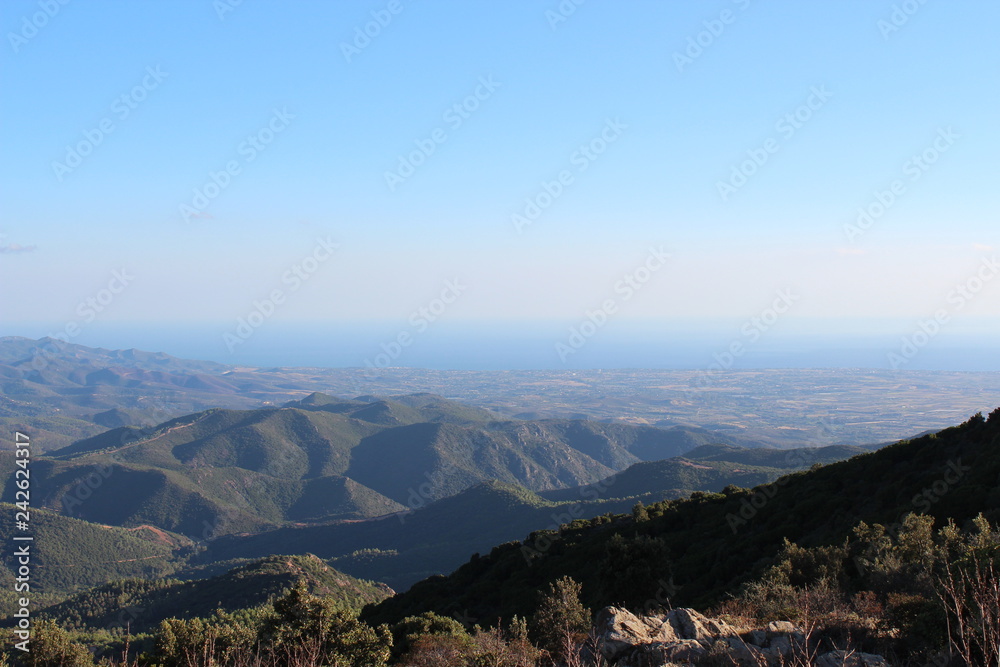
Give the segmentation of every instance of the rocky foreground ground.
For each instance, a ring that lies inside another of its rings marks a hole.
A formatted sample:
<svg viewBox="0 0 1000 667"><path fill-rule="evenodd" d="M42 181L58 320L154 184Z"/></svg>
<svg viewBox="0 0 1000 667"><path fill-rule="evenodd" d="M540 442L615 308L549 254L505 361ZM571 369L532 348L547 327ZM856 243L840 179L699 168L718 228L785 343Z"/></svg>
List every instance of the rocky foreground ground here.
<svg viewBox="0 0 1000 667"><path fill-rule="evenodd" d="M660 615L638 615L618 607L607 607L599 612L596 619L598 646L605 660L618 667L666 667L672 665L711 664L732 664L758 667L776 665L808 664L820 667L889 667L889 663L879 655L839 650L821 652L809 639L805 630L788 621L772 621L765 628L740 630L722 620L711 619L691 609L679 608Z"/></svg>

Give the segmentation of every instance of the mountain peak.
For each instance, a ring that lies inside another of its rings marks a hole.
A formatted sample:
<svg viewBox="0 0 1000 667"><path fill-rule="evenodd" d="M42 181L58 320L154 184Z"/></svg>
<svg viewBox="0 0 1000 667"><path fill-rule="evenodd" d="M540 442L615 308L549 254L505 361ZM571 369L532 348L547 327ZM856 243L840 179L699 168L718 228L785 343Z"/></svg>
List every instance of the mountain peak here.
<svg viewBox="0 0 1000 667"><path fill-rule="evenodd" d="M317 406L340 402L337 398L321 392L315 391L299 401L294 401L291 403L297 403L301 405Z"/></svg>

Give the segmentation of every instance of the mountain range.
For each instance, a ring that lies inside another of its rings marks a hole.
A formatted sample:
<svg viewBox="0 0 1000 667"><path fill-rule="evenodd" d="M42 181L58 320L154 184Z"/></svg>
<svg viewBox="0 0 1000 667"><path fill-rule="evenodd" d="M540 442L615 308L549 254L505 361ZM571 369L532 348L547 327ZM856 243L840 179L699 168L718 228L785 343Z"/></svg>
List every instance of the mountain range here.
<svg viewBox="0 0 1000 667"><path fill-rule="evenodd" d="M432 577L366 611L369 620L389 620L430 611L462 617L474 623L531 612L539 590L559 577L569 576L582 584L583 601L592 608L621 603L627 589L639 590L656 603L705 607L716 603L774 563L787 540L805 547L831 547L845 542L859 522L886 525L891 534L897 532L908 512L931 515L939 528L950 518L962 528L980 514L994 525L1000 522L1000 407L985 418L980 413L961 425L782 477L777 481L750 489L730 486L717 493L696 492L687 498L656 503L636 515L618 515L607 521L581 521L529 535L526 539L499 545L487 554L477 555L446 577ZM628 603L642 605L642 599Z"/></svg>
<svg viewBox="0 0 1000 667"><path fill-rule="evenodd" d="M379 399L371 396L347 401L316 393L282 407L251 410L212 409L173 419L153 427L121 426L61 448L34 462L33 487L40 506L98 523L127 526L149 524L199 540L237 532L258 531L290 524L365 519L421 507L492 479L542 493L595 483L639 462L671 458L708 442L735 442L704 430L685 427L663 428L576 420L516 421L428 394Z"/></svg>
<svg viewBox="0 0 1000 667"><path fill-rule="evenodd" d="M145 563L144 573L163 576L189 564L240 562L276 554L316 554L350 575L381 581L400 591L428 576L449 572L471 554L540 529L630 509L633 505L689 495L694 491L716 491L729 484L754 485L773 480L786 472L863 453L865 449L845 446L785 450L751 449L722 444L704 445L715 436L703 430L676 427L668 429L572 420L513 421L431 395L345 400L314 394L283 407L243 411L215 409L178 418L150 428L120 427L35 459L32 464L34 503L52 511L41 515L56 526L63 514L74 532L99 525L98 534L116 526L152 534L163 560ZM63 593L102 581L102 577L137 574L98 567L86 577L67 554L57 562L79 576L42 581L50 590ZM100 562L100 556L81 554L84 563ZM12 473L4 486L9 495L14 492Z"/></svg>

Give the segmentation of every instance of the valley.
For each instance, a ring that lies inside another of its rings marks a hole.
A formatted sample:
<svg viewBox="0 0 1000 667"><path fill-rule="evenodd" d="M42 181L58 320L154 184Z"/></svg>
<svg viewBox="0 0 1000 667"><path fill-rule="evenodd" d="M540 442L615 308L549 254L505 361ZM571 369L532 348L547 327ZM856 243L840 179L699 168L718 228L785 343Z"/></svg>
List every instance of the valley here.
<svg viewBox="0 0 1000 667"><path fill-rule="evenodd" d="M713 610L792 548L827 549L868 520L899 529L918 511L967 526L981 511L986 522L1000 519L999 465L993 451L998 411L893 443L861 437L937 425L962 402L990 401L990 374L890 377L880 374L775 371L737 374L698 396L676 372L541 374L464 374L464 385L439 372L386 369L375 384L394 389L465 388L469 402L430 393L360 393L351 398L309 389L322 385L346 389L347 372L294 369L231 369L141 352L65 348L40 371L30 370L30 344L0 340L8 402L7 425L47 435L60 425L45 414L58 411L72 428L32 459L33 595L41 614L76 632L107 632L112 645L125 627L150 637L176 618L196 624L266 608L284 595L321 596L375 626L419 617L498 622L531 615L539 591L559 576L580 583L582 605L641 605L650 597ZM15 612L13 555L3 555L1 610ZM921 397L862 422L862 402L907 396ZM0 451L4 500L15 495L13 451ZM734 420L738 406L772 404L767 420L751 411ZM13 533L13 505L1 505L0 523L5 535ZM149 409L152 391L171 391L172 401ZM804 390L806 376L830 391ZM932 396L956 407L929 408ZM836 420L820 415L836 401ZM926 391L922 382L937 382L939 393Z"/></svg>

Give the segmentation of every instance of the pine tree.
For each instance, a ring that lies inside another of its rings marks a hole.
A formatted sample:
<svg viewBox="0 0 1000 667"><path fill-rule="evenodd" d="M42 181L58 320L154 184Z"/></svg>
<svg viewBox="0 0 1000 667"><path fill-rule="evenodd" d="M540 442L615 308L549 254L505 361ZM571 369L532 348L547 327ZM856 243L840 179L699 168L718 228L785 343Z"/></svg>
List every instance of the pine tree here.
<svg viewBox="0 0 1000 667"><path fill-rule="evenodd" d="M19 657L21 663L27 667L92 667L93 659L87 648L71 641L69 634L53 621L46 619L41 619L35 622L30 643L30 651Z"/></svg>
<svg viewBox="0 0 1000 667"><path fill-rule="evenodd" d="M543 595L533 619L533 628L538 639L539 645L557 659L565 657L567 646L583 644L590 630L592 614L580 601L582 586L570 577L566 576L550 584L547 594Z"/></svg>

